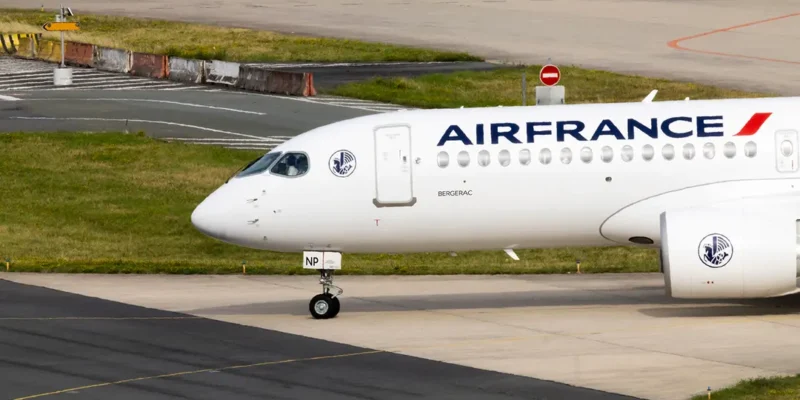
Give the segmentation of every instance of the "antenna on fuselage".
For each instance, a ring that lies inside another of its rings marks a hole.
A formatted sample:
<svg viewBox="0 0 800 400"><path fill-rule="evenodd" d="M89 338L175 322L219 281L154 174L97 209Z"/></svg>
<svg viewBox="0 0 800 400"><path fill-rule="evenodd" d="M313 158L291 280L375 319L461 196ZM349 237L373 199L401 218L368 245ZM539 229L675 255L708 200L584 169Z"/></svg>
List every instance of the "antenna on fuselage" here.
<svg viewBox="0 0 800 400"><path fill-rule="evenodd" d="M641 101L644 103L648 103L652 102L658 91L659 90L653 90Z"/></svg>

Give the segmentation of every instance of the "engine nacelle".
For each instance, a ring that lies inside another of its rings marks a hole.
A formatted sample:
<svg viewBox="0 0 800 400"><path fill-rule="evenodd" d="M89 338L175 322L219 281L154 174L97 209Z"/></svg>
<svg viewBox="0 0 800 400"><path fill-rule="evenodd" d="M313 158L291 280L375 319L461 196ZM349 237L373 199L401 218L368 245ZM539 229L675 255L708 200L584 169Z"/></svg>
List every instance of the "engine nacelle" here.
<svg viewBox="0 0 800 400"><path fill-rule="evenodd" d="M667 294L676 298L755 298L779 296L797 292L797 279L800 266L798 259L798 227L796 211L789 207L765 207L752 211L747 207L729 209L709 208L669 211L661 214L661 267L665 277Z"/></svg>

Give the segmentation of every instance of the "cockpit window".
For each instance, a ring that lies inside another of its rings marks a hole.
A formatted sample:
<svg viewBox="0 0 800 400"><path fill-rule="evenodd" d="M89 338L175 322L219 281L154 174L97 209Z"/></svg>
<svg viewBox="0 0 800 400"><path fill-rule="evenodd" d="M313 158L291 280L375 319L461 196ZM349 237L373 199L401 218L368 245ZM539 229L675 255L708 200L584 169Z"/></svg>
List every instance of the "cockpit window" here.
<svg viewBox="0 0 800 400"><path fill-rule="evenodd" d="M260 173L268 169L281 154L280 152L269 152L263 156L253 161L244 168L236 177L240 178Z"/></svg>
<svg viewBox="0 0 800 400"><path fill-rule="evenodd" d="M289 152L284 155L272 168L270 172L274 174L292 177L301 176L307 173L309 166L308 157L305 153L293 152Z"/></svg>

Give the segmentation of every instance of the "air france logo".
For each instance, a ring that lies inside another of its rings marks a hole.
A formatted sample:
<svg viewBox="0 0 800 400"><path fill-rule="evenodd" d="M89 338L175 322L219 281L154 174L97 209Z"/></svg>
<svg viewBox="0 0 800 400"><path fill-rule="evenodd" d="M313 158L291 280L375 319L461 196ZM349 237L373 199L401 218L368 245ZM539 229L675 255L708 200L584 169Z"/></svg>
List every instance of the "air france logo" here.
<svg viewBox="0 0 800 400"><path fill-rule="evenodd" d="M354 154L346 150L341 150L334 153L329 160L329 166L332 173L337 176L342 177L347 177L353 172L356 167L356 160Z"/></svg>
<svg viewBox="0 0 800 400"><path fill-rule="evenodd" d="M707 266L713 268L719 268L724 266L731 260L733 253L733 248L729 239L723 235L714 233L716 234L711 234L702 239L698 248L698 254L702 262Z"/></svg>
<svg viewBox="0 0 800 400"><path fill-rule="evenodd" d="M632 140L642 137L656 139L663 137L678 139L693 137L703 138L710 137L723 137L725 129L729 129L730 122L726 126L723 115L704 115L694 116L680 115L667 118L647 118L603 119L599 121L564 120L542 121L479 123L472 125L449 125L438 141L437 146L443 146L452 141L464 145L478 145L507 143L518 144L525 143L530 144L553 138L558 142L573 141L582 142L599 140L605 137L612 137L616 140ZM757 133L770 116L772 112L759 112L752 114L735 136L751 136Z"/></svg>

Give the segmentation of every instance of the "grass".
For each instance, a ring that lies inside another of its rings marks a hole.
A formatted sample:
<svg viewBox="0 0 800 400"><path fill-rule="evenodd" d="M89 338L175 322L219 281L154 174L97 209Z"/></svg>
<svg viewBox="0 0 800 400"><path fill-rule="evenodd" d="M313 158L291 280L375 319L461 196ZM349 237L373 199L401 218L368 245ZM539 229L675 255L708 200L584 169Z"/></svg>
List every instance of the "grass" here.
<svg viewBox="0 0 800 400"><path fill-rule="evenodd" d="M541 66L498 69L490 71L468 71L445 74L431 74L413 78L376 78L366 81L345 84L331 90L330 94L392 103L421 108L504 106L522 105L522 73L527 75L527 105L535 104L535 86L539 85L538 74ZM740 97L761 97L770 95L765 93L754 93L696 84L571 67L561 67L562 78L559 84L565 86L566 103L605 103L640 101L653 89L660 90L655 101L672 100L681 100L688 96L694 99L710 99Z"/></svg>
<svg viewBox="0 0 800 400"><path fill-rule="evenodd" d="M792 400L800 398L800 375L786 377L762 378L744 380L734 386L717 391L712 391L712 400L758 400L762 399L777 400ZM708 399L707 394L703 394L692 397L692 400L704 400Z"/></svg>
<svg viewBox="0 0 800 400"><path fill-rule="evenodd" d="M219 242L200 234L190 223L191 211L204 197L242 166L257 156L259 152L230 150L219 147L162 142L142 135L109 133L53 133L19 134L0 134L0 171L0 189L0 258L12 258L11 271L127 273L240 273L242 261L247 260L247 273L303 274L301 255L251 250ZM501 251L463 253L454 258L444 252L407 255L369 255L345 254L343 274L473 274L564 273L575 271L575 259L580 258L583 272L658 272L657 254L651 250L623 247L619 248L556 249L517 251L523 261L513 262Z"/></svg>
<svg viewBox="0 0 800 400"><path fill-rule="evenodd" d="M423 61L474 61L480 58L459 52L440 51L353 40L289 35L272 32L198 24L102 15L81 14L69 20L81 23L81 32L66 32L65 37L70 40L117 48L195 59L211 59L242 62L364 62ZM0 9L0 33L30 33L43 32L41 25L54 19L55 10ZM46 32L43 37L56 40L60 37L59 32Z"/></svg>

